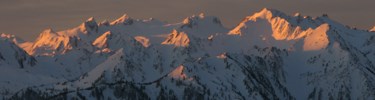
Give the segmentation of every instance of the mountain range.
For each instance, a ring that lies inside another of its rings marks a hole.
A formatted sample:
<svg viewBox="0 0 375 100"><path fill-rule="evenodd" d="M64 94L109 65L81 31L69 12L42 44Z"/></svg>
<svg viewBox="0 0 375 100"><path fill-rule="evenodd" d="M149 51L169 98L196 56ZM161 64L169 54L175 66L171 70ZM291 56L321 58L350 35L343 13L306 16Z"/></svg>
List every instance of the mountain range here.
<svg viewBox="0 0 375 100"><path fill-rule="evenodd" d="M361 30L344 25L331 19L325 14L318 17L304 16L298 13L294 15L289 15L274 9L265 8L252 15L245 17L235 28L226 28L217 17L201 14L188 17L179 23L165 23L156 19L135 19L125 14L112 22L104 21L99 23L92 17L76 27L61 31L55 31L51 29L44 30L34 42L25 41L13 35L7 34L1 34L0 43L0 96L4 99L73 99L126 99L130 100L149 99L156 100L175 99L182 100L214 99L267 100L272 99L291 100L310 99L375 99L375 29L367 30Z"/></svg>

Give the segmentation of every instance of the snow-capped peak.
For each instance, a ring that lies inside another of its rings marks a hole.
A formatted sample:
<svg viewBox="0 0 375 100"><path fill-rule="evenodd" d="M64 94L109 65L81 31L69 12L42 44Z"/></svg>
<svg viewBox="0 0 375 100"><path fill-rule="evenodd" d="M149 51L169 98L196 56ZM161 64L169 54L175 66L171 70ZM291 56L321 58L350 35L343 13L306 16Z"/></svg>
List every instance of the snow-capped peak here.
<svg viewBox="0 0 375 100"><path fill-rule="evenodd" d="M16 44L18 45L18 44L26 42L24 40L20 38L15 36L15 35L3 33L1 33L0 38L7 39L11 40L12 41Z"/></svg>
<svg viewBox="0 0 375 100"><path fill-rule="evenodd" d="M88 22L95 22L95 18L94 17L90 17L85 21Z"/></svg>
<svg viewBox="0 0 375 100"><path fill-rule="evenodd" d="M59 35L57 33L50 28L43 30L41 34L39 36L37 40L43 39L47 37L53 37Z"/></svg>
<svg viewBox="0 0 375 100"><path fill-rule="evenodd" d="M204 13L201 13L200 12L199 17L204 18L205 16L205 14Z"/></svg>
<svg viewBox="0 0 375 100"><path fill-rule="evenodd" d="M150 45L150 41L147 37L141 36L135 36L134 39L140 43L145 47L149 47Z"/></svg>
<svg viewBox="0 0 375 100"><path fill-rule="evenodd" d="M97 30L98 26L97 22L95 21L94 17L91 17L89 18L83 23L79 26L81 32L87 33L87 31Z"/></svg>
<svg viewBox="0 0 375 100"><path fill-rule="evenodd" d="M9 38L16 37L14 35L3 33L1 33L0 37L5 38Z"/></svg>
<svg viewBox="0 0 375 100"><path fill-rule="evenodd" d="M369 30L371 31L375 31L375 26L371 29Z"/></svg>
<svg viewBox="0 0 375 100"><path fill-rule="evenodd" d="M221 24L221 20L220 22L219 18L212 16L205 16L204 13L200 13L198 16L194 15L190 17L185 18L182 23L184 24L180 27L183 28L187 27L190 28L195 28L200 26L204 27L212 25L219 26L221 27L222 26Z"/></svg>
<svg viewBox="0 0 375 100"><path fill-rule="evenodd" d="M204 37L206 38L211 35L218 33L227 33L228 31L228 29L224 27L221 23L220 19L214 16L206 16L202 13L198 15L194 15L190 17L185 18L183 21L181 26L176 30L181 31L190 35L195 35L199 37Z"/></svg>
<svg viewBox="0 0 375 100"><path fill-rule="evenodd" d="M302 15L300 13L296 13L295 12L294 17L298 17Z"/></svg>
<svg viewBox="0 0 375 100"><path fill-rule="evenodd" d="M323 20L329 20L329 19L325 13L322 17L312 18L309 16L304 16L302 17L300 13L295 13L294 16L289 16L282 12L274 9L265 8L260 11L250 16L248 16L240 23L245 23L251 21L255 22L259 19L262 20L267 20L272 24L277 24L280 22L287 22L289 25L294 26L298 26L302 28L302 29L315 28L319 26L324 23ZM278 26L283 26L281 25L280 25ZM326 23L328 23L327 21Z"/></svg>
<svg viewBox="0 0 375 100"><path fill-rule="evenodd" d="M124 14L124 15L114 21L109 24L111 25L115 25L120 24L129 25L133 23L132 17L131 19L127 14Z"/></svg>
<svg viewBox="0 0 375 100"><path fill-rule="evenodd" d="M262 9L260 12L259 12L252 15L253 16L249 16L248 15L247 20L254 20L254 21L259 18L266 19L270 19L274 17L286 17L286 14L280 11L273 9L267 8Z"/></svg>
<svg viewBox="0 0 375 100"><path fill-rule="evenodd" d="M162 44L174 45L180 47L187 47L189 45L190 41L190 40L188 36L185 32L180 32L176 30L173 30L172 32Z"/></svg>
<svg viewBox="0 0 375 100"><path fill-rule="evenodd" d="M97 23L94 17L92 17L88 18L83 24L82 22L82 26L87 26L91 28L93 28L97 26Z"/></svg>
<svg viewBox="0 0 375 100"><path fill-rule="evenodd" d="M55 31L51 28L50 28L43 30L42 33L55 33Z"/></svg>
<svg viewBox="0 0 375 100"><path fill-rule="evenodd" d="M276 40L282 40L286 39L290 40L295 38L291 38L290 36L294 37L298 35L303 31L307 30L310 28L314 29L324 23L330 23L328 22L323 22L326 21L330 21L326 17L318 19L319 18L313 19L310 17L303 17L298 13L297 13L293 16L289 16L284 13L277 10L265 8L259 12L247 17L236 27L229 32L229 34L234 35L234 34L238 35L242 35L242 33L249 33L247 32L242 32L245 31L249 31L258 32L255 30L270 30L273 32L271 33L266 33L268 34L272 34ZM252 29L254 27L258 27L261 26L264 28L268 28L266 29ZM243 30L245 29L251 29L253 30ZM260 32L264 34L267 32Z"/></svg>
<svg viewBox="0 0 375 100"><path fill-rule="evenodd" d="M109 26L110 24L111 23L107 20L103 20L105 21L100 22L98 26Z"/></svg>
<svg viewBox="0 0 375 100"><path fill-rule="evenodd" d="M63 53L77 46L78 38L80 37L69 36L65 36L65 34L60 35L60 34L55 32L51 29L45 29L36 40L32 46L32 47L27 50L26 50L29 54L34 55L53 55L57 53Z"/></svg>
<svg viewBox="0 0 375 100"><path fill-rule="evenodd" d="M279 11L267 8L265 8L260 11L250 16L247 16L238 26L231 30L228 34L233 35L242 35L243 31L242 29L247 28L252 28L248 26L250 25L248 24L253 23L257 23L258 20L263 20L268 21L269 24L273 25L279 23L286 23L288 26L289 22L283 18L284 17L285 17L285 14ZM272 19L279 16L283 16L283 17L279 18L281 20L274 20L274 22L273 23ZM280 26L287 26L285 25L277 25Z"/></svg>

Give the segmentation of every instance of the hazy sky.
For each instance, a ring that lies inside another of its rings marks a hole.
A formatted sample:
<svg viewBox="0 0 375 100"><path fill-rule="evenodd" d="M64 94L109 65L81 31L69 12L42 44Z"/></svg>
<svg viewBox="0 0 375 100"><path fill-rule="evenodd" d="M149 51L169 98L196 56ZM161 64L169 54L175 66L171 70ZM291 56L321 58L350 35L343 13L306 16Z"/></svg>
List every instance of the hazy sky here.
<svg viewBox="0 0 375 100"><path fill-rule="evenodd" d="M375 0L0 0L0 32L14 34L26 40L33 41L41 31L47 28L52 28L57 31L71 28L77 26L91 16L95 17L98 22L107 19L111 21L126 13L133 18L142 19L146 19L151 17L171 23L181 22L186 17L203 12L207 15L215 16L219 17L226 26L230 28L239 23L246 16L251 15L255 12L260 10L265 7L277 9L291 15L299 11L302 15L319 16L326 13L333 19L344 24L364 29L368 29L375 25Z"/></svg>

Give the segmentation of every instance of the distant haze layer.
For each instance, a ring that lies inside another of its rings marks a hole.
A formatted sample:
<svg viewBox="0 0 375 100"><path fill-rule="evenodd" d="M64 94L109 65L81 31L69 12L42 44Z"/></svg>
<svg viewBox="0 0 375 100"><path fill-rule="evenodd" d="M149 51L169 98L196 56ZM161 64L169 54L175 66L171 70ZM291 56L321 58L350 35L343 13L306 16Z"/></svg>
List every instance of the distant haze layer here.
<svg viewBox="0 0 375 100"><path fill-rule="evenodd" d="M28 41L33 41L41 31L47 28L52 28L57 31L70 28L77 26L91 16L95 17L98 22L102 21L106 19L111 21L126 13L131 17L138 19L147 19L152 17L169 23L175 23L180 22L186 17L203 12L207 15L219 17L225 26L229 28L233 27L245 17L251 15L255 12L260 10L265 7L277 9L290 14L298 12L303 15L316 16L320 16L323 14L328 14L330 18L344 24L362 29L369 29L375 25L375 15L374 8L375 0L363 0L359 1L355 0L278 0L274 1L262 0L0 0L0 33L7 33L16 35Z"/></svg>

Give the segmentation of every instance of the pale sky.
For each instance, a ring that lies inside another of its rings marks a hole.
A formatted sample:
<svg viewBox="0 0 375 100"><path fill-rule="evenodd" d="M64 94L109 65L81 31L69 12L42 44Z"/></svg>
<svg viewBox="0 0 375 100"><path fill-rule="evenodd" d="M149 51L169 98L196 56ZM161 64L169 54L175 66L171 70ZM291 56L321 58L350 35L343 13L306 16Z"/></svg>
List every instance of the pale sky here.
<svg viewBox="0 0 375 100"><path fill-rule="evenodd" d="M327 13L331 19L335 20L343 24L364 29L368 29L375 25L375 0L0 0L0 33L6 33L13 34L29 41L33 41L39 34L43 30L47 28L52 28L57 31L63 30L77 26L91 16L95 17L98 22L100 22L106 19L111 21L126 13L131 17L138 19L147 19L152 17L169 23L175 23L180 22L185 18L194 14L204 13L211 16L216 16L220 18L225 26L229 28L233 27L241 21L245 17L251 15L265 7L279 10L287 14L292 15L297 12L301 13L303 15L316 16L320 16L324 13Z"/></svg>

